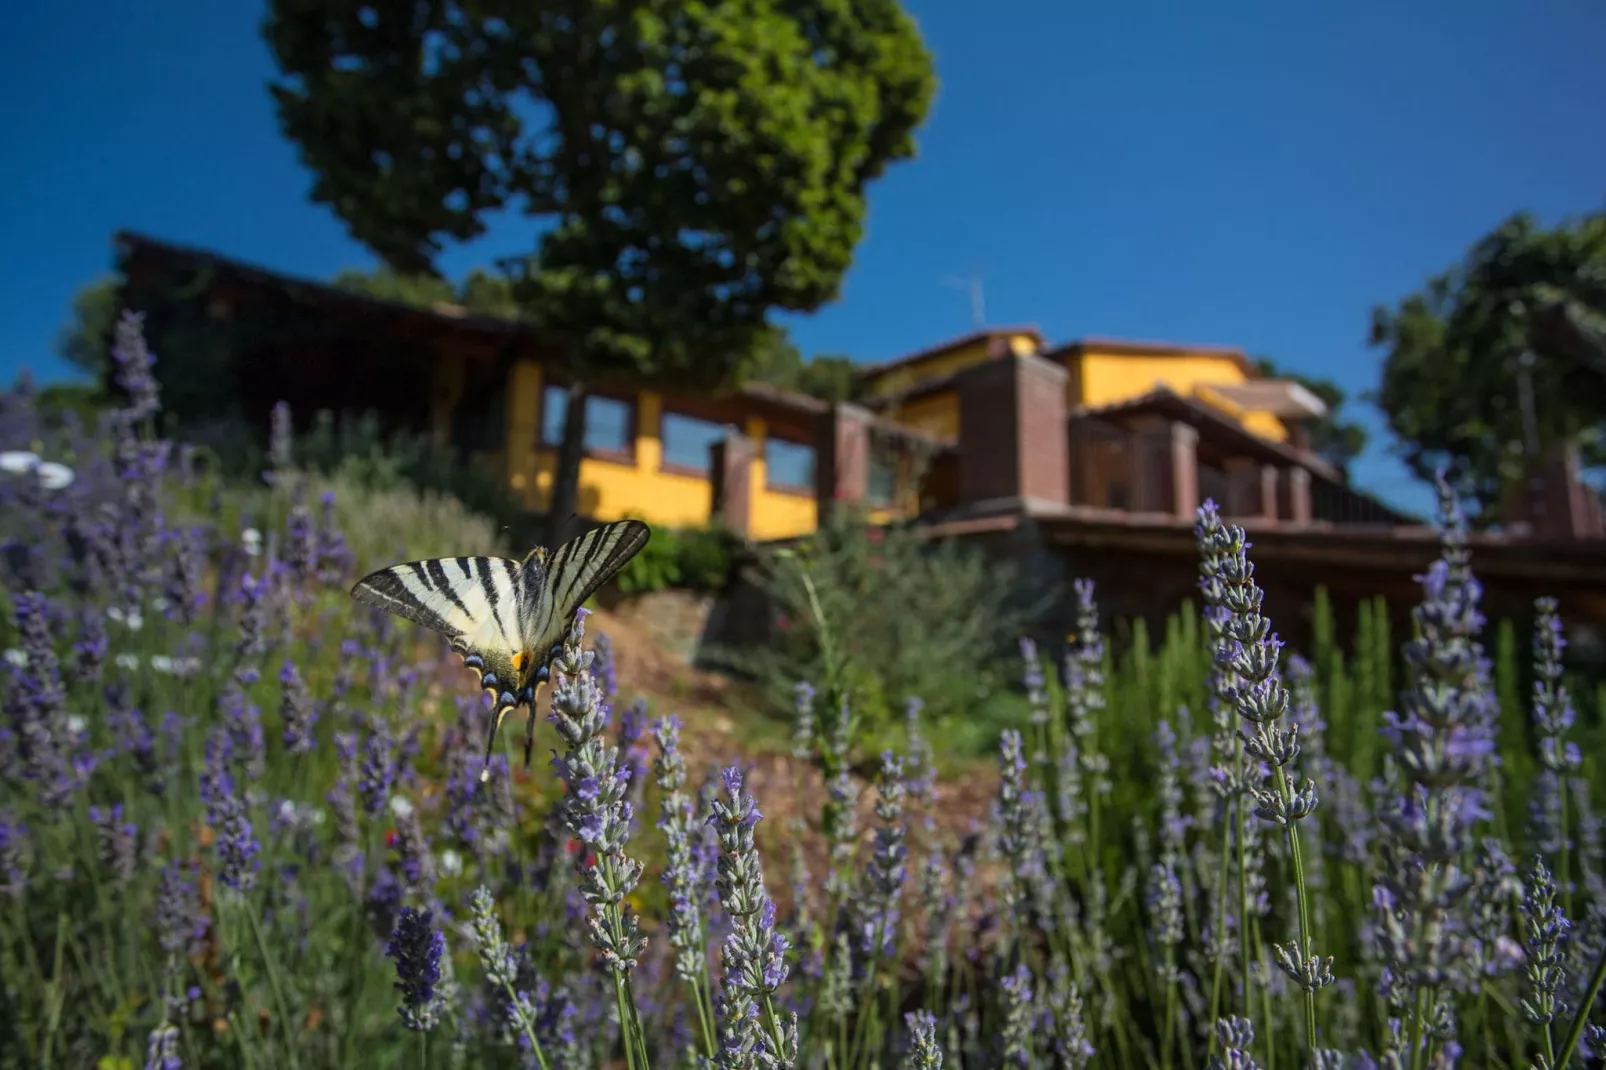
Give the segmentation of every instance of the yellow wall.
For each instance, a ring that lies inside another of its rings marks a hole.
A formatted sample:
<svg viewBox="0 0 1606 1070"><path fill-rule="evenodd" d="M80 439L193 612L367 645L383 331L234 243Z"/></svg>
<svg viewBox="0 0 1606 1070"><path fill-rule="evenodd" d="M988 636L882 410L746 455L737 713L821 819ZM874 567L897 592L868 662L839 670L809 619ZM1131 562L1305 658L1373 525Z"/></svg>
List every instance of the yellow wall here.
<svg viewBox="0 0 1606 1070"><path fill-rule="evenodd" d="M1141 396L1163 386L1182 396L1192 395L1199 384L1237 384L1245 381L1245 374L1232 359L1218 356L1146 356L1120 353L1102 353L1090 350L1070 358L1068 369L1073 380L1071 402L1097 407Z"/></svg>
<svg viewBox="0 0 1606 1070"><path fill-rule="evenodd" d="M959 431L959 417L957 393L953 391L944 391L911 400L888 409L884 414L887 418L909 427L942 437L956 438Z"/></svg>
<svg viewBox="0 0 1606 1070"><path fill-rule="evenodd" d="M868 400L900 394L924 382L940 379L985 359L992 339L982 338L970 344L927 359L900 366L877 377L869 384L866 392ZM1010 337L1009 344L1012 351L1021 355L1035 351L1036 343L1030 335L1018 334Z"/></svg>
<svg viewBox="0 0 1606 1070"><path fill-rule="evenodd" d="M587 457L580 463L580 513L602 521L634 516L663 527L701 527L709 524L712 507L712 484L706 477L662 470L662 400L656 393L644 391L637 396L634 458L629 461ZM540 427L540 402L544 380L538 364L520 361L509 374L508 434L502 460L509 483L531 510L543 510L550 499L556 464L556 451L536 448ZM810 532L817 525L813 496L771 491L764 486L765 467L761 452L750 471L749 529L754 539L771 539ZM750 417L744 430L760 448L767 432L763 420Z"/></svg>

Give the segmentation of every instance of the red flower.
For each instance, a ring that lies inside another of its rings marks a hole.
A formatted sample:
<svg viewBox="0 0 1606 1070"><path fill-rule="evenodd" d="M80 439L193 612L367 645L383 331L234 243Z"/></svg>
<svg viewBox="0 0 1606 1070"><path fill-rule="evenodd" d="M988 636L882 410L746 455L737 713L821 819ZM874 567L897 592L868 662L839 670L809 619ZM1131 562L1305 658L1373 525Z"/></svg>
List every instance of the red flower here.
<svg viewBox="0 0 1606 1070"><path fill-rule="evenodd" d="M391 848L395 846L397 839L397 831L393 828L387 831L384 838L384 841L387 848Z"/></svg>
<svg viewBox="0 0 1606 1070"><path fill-rule="evenodd" d="M872 545L879 545L885 540L885 531L878 527L874 527L869 530L867 534L868 539Z"/></svg>

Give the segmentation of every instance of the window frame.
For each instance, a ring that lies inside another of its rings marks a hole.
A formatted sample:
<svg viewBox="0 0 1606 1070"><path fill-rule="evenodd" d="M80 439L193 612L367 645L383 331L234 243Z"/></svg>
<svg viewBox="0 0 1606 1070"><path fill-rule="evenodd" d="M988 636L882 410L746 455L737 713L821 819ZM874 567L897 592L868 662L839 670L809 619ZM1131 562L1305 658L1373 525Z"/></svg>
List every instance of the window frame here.
<svg viewBox="0 0 1606 1070"><path fill-rule="evenodd" d="M586 400L588 406L593 398L624 405L626 416L623 432L625 442L623 450L586 445L583 449L583 458L634 467L636 462L640 420L639 399L616 391L597 389L587 391ZM555 390L567 394L567 385L549 382L543 384L537 416L537 450L555 453L561 448L561 442L547 442L546 437L550 392ZM588 411L587 430L591 427Z"/></svg>
<svg viewBox="0 0 1606 1070"><path fill-rule="evenodd" d="M765 491L773 493L812 497L816 492L818 481L819 451L815 444L772 435L765 438L763 456L765 463ZM807 450L810 458L810 477L807 483L801 484L778 483L773 480L774 469L770 462L769 448L772 442Z"/></svg>
<svg viewBox="0 0 1606 1070"><path fill-rule="evenodd" d="M702 466L689 465L669 459L666 441L666 426L670 418L674 417L717 428L721 434L710 443L721 441L733 431L740 433L740 429L728 421L719 421L675 407L666 406L660 409L658 425L659 457L659 472L667 474L706 479L713 479L712 457L706 454Z"/></svg>

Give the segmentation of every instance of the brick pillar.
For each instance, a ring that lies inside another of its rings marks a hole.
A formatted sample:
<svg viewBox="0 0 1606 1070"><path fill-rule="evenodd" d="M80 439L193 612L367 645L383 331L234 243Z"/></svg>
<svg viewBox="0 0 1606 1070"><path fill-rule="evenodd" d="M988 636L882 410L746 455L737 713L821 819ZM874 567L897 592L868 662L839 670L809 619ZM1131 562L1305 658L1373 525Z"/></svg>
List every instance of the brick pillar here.
<svg viewBox="0 0 1606 1070"><path fill-rule="evenodd" d="M851 404L837 404L819 418L817 425L816 464L816 496L819 523L825 524L837 503L860 503L865 499L868 487L870 452L869 428L874 416L867 410Z"/></svg>
<svg viewBox="0 0 1606 1070"><path fill-rule="evenodd" d="M1066 404L1067 369L1038 356L1013 354L971 365L955 377L959 404L959 498L961 503L1006 499L1063 507L1069 500L1069 447Z"/></svg>
<svg viewBox="0 0 1606 1070"><path fill-rule="evenodd" d="M1281 471L1278 483L1278 518L1297 524L1310 524L1312 517L1310 475L1304 468L1289 468Z"/></svg>
<svg viewBox="0 0 1606 1070"><path fill-rule="evenodd" d="M1192 426L1176 421L1158 421L1135 428L1131 436L1133 480L1132 511L1163 513L1186 519L1193 519L1199 506L1197 451L1198 432Z"/></svg>
<svg viewBox="0 0 1606 1070"><path fill-rule="evenodd" d="M749 532L751 499L750 475L752 462L757 454L754 440L731 428L722 440L715 442L710 448L712 497L711 520L744 537Z"/></svg>
<svg viewBox="0 0 1606 1070"><path fill-rule="evenodd" d="M1278 494L1279 481L1276 466L1262 464L1246 458L1230 458L1225 466L1228 483L1228 499L1225 505L1227 517L1276 521L1279 513Z"/></svg>
<svg viewBox="0 0 1606 1070"><path fill-rule="evenodd" d="M1528 521L1534 534L1543 537L1567 539L1598 538L1602 536L1601 506L1593 493L1579 478L1579 459L1576 447L1569 446L1553 453L1533 469L1533 475L1520 491L1516 510L1521 519Z"/></svg>

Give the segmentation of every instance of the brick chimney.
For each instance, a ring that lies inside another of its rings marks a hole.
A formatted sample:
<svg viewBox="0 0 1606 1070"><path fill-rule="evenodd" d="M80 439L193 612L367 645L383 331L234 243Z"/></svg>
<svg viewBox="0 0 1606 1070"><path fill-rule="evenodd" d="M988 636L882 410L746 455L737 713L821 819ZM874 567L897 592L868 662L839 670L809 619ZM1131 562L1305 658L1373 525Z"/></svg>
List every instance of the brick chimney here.
<svg viewBox="0 0 1606 1070"><path fill-rule="evenodd" d="M1038 356L1009 353L971 366L958 373L955 382L959 406L959 497L961 504L1000 500L1064 507L1069 501L1069 478L1066 392L1067 372L1064 367Z"/></svg>

